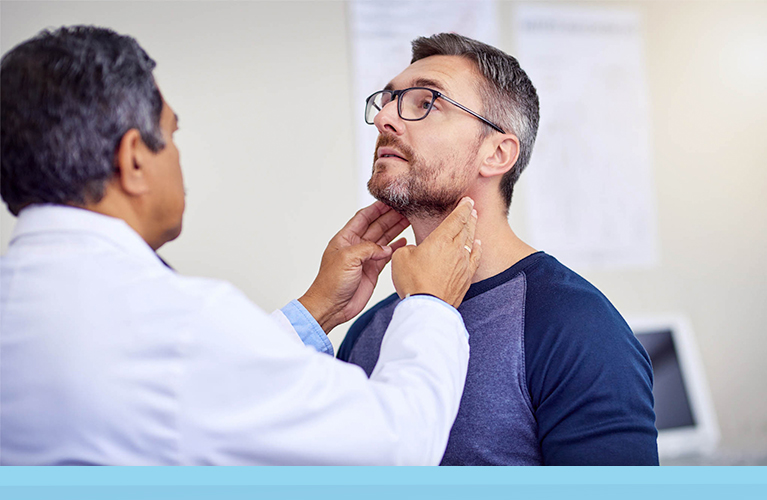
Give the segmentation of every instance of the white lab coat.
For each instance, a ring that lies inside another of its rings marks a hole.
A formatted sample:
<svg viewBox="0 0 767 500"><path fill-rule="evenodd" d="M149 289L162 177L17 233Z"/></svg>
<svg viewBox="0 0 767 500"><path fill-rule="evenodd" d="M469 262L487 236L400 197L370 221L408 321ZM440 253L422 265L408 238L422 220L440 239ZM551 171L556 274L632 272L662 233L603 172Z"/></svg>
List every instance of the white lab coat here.
<svg viewBox="0 0 767 500"><path fill-rule="evenodd" d="M75 208L47 205L24 208L0 271L0 464L438 464L460 402L468 364L467 332L457 311L443 302L427 297L411 297L398 306L385 338L378 364L369 380L361 369L306 347L282 316L282 327L228 283L208 279L184 277L165 267L147 244L122 220Z"/></svg>

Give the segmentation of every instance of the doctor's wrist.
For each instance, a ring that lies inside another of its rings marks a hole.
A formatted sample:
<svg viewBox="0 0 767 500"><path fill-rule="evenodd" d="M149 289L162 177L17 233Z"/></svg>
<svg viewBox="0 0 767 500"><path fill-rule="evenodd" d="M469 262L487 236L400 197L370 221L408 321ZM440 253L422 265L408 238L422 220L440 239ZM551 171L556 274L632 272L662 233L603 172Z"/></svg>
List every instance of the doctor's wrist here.
<svg viewBox="0 0 767 500"><path fill-rule="evenodd" d="M301 297L297 299L309 313L317 322L326 334L327 334L341 322L336 319L338 313L331 307L324 302L327 302L318 298L308 292Z"/></svg>

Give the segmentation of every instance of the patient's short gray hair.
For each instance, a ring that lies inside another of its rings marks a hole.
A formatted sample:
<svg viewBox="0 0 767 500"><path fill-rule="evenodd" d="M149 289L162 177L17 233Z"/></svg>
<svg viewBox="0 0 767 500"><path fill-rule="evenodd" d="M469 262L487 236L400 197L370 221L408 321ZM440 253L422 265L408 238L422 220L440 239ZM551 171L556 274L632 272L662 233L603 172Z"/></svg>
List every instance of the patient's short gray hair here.
<svg viewBox="0 0 767 500"><path fill-rule="evenodd" d="M517 59L496 48L475 40L453 33L441 33L428 37L420 37L412 42L412 63L424 58L437 55L451 55L464 57L474 62L484 79L478 88L485 108L480 113L491 121L516 135L520 142L520 150L517 162L504 176L501 183L501 191L508 210L511 200L514 185L529 161L535 141L539 122L539 102L536 90L526 73L522 70ZM483 124L485 136L495 132L494 128Z"/></svg>

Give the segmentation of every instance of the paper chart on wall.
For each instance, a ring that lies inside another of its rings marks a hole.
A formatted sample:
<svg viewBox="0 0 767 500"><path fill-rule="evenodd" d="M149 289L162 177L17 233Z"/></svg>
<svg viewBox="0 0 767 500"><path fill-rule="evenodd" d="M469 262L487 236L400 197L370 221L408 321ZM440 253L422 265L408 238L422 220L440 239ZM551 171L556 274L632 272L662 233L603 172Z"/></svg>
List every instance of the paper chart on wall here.
<svg viewBox="0 0 767 500"><path fill-rule="evenodd" d="M366 185L371 173L375 143L378 134L376 128L365 123L363 117L365 97L380 89L409 65L411 56L410 42L417 37L443 32L455 32L497 46L497 23L495 2L491 0L427 1L356 1L349 2L349 12L353 69L353 104L356 141L356 165L358 193L358 205L362 207L374 201L368 192Z"/></svg>
<svg viewBox="0 0 767 500"><path fill-rule="evenodd" d="M637 12L626 10L524 5L514 10L513 24L518 59L538 90L541 110L540 126L530 165L520 178L525 190L527 221L532 245L554 255L566 264L577 269L611 269L646 268L657 264L657 230L651 166L649 103L643 57L642 19Z"/></svg>

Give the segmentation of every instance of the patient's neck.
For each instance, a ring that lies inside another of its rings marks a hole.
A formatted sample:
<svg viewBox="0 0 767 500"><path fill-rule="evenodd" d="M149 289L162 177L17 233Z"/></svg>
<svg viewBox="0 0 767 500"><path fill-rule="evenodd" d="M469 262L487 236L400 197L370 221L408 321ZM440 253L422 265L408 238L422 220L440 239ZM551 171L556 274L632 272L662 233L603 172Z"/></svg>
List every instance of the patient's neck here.
<svg viewBox="0 0 767 500"><path fill-rule="evenodd" d="M479 267L473 278L472 283L477 282L496 275L507 269L522 259L537 251L518 238L509 225L507 217L504 211L494 207L485 206L480 201L475 201L475 208L479 214L474 238L482 241L482 254ZM413 229L417 244L422 243L439 225L449 214L437 217L427 217L411 216L409 220Z"/></svg>

